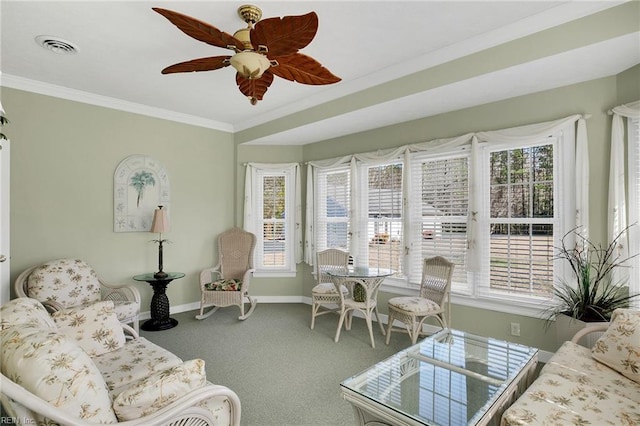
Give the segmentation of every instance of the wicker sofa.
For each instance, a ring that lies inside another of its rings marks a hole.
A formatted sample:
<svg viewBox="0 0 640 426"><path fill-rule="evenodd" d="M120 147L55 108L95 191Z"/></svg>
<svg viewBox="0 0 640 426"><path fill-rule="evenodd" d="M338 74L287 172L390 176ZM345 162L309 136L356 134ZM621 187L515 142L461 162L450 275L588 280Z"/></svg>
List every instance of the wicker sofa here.
<svg viewBox="0 0 640 426"><path fill-rule="evenodd" d="M614 312L611 322L588 327L577 333L571 341L565 342L542 369L539 376L520 398L502 415L501 426L533 425L640 425L640 311L620 309ZM592 348L588 348L578 345L581 338L590 333L605 331Z"/></svg>
<svg viewBox="0 0 640 426"><path fill-rule="evenodd" d="M1 376L0 381L1 397L6 416L21 424L94 425L98 423L115 423L125 425L240 425L240 402L233 390L207 382L203 361L198 359L183 361L172 353L139 336L134 329L119 322L112 301L102 301L84 307L68 309L49 314L41 303L32 298L17 298L0 307Z"/></svg>

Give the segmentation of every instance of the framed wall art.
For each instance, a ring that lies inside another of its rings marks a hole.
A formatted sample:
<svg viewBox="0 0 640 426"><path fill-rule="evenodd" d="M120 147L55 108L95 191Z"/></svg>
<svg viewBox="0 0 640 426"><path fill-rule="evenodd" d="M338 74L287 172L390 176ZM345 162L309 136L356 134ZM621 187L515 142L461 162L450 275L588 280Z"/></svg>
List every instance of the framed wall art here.
<svg viewBox="0 0 640 426"><path fill-rule="evenodd" d="M114 174L114 232L146 232L150 230L154 211L159 205L163 205L170 215L170 190L169 179L166 169L157 160L145 155L133 155L126 158L119 163Z"/></svg>

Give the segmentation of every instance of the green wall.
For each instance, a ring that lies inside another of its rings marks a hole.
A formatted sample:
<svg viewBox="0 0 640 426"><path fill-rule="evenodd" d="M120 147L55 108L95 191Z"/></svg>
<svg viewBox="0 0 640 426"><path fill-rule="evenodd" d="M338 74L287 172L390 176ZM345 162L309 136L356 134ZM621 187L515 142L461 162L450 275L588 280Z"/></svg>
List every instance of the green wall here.
<svg viewBox="0 0 640 426"><path fill-rule="evenodd" d="M2 102L12 123L5 128L11 139L11 281L24 269L48 260L64 257L82 258L94 267L99 276L107 281L134 284L140 289L143 299L143 311L147 311L152 293L150 285L132 281L133 275L157 270L157 244L149 242L158 235L143 232L113 233L113 173L122 159L135 154L148 155L160 162L168 171L171 195L170 200L171 230L163 236L171 242L164 247L164 270L186 272L186 277L171 283L167 291L173 306L199 301L198 273L205 267L214 265L215 235L234 224L235 174L233 160L235 152L232 134L182 124L7 88L2 88Z"/></svg>
<svg viewBox="0 0 640 426"><path fill-rule="evenodd" d="M610 128L609 108L639 98L640 67L635 67L618 75L466 109L304 146L250 146L238 144L232 134L6 88L2 88L2 101L12 123L3 130L11 136L11 280L28 267L57 257L79 257L87 260L106 281L131 283L134 274L154 271L157 266L157 246L149 241L155 236L147 233L113 233L113 174L120 160L134 154L149 155L161 162L170 173L172 230L165 235L171 242L165 249L165 269L185 272L188 276L171 284L167 290L173 306L196 304L199 299L197 275L202 268L212 265L217 255L214 239L217 234L234 225L242 226L244 183L244 162L300 162L386 148L474 131L504 128L551 120L577 113L592 114L588 122L591 176L591 232L596 240L605 238ZM453 327L527 344L551 351L556 349L554 327L545 332L543 321L525 316L492 311L457 303L452 309ZM255 278L252 293L263 298L309 297L313 281L310 268L302 263L295 278L270 279ZM143 311L148 306L152 290L145 284L135 283L143 295ZM521 338L509 336L510 321L521 323ZM386 313L386 302L392 294L380 293L380 313Z"/></svg>

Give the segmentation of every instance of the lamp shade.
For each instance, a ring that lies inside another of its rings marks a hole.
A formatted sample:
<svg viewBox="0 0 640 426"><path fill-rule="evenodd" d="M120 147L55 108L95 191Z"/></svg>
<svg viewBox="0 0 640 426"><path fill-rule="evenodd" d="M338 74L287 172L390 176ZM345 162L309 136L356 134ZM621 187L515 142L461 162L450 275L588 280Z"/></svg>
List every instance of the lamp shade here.
<svg viewBox="0 0 640 426"><path fill-rule="evenodd" d="M155 210L151 227L150 232L157 233L166 233L169 229L169 223L168 219L167 210L163 210L163 206L159 206L159 208Z"/></svg>

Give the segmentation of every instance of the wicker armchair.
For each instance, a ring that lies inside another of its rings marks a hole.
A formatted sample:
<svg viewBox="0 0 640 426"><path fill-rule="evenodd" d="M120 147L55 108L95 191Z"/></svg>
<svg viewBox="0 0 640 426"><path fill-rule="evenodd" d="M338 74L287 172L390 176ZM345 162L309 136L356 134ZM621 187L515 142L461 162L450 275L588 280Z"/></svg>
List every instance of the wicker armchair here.
<svg viewBox="0 0 640 426"><path fill-rule="evenodd" d="M418 336L422 334L422 326L425 320L430 317L435 317L443 328L450 326L450 293L452 277L455 265L441 256L424 259L422 278L419 297L399 297L391 298L388 302L388 308L389 314L386 341L387 346L390 341L390 333L394 331L405 332L409 334L412 344L416 344ZM396 319L404 323L406 329L394 328L393 324Z"/></svg>
<svg viewBox="0 0 640 426"><path fill-rule="evenodd" d="M257 300L249 295L250 282L253 272L253 259L256 242L255 235L238 228L234 228L219 234L218 239L219 262L216 266L203 270L200 275L201 301L200 314L195 317L200 320L211 316L219 307L238 306L241 312L240 321L250 317L255 308ZM245 313L245 300L251 304L249 310ZM212 307L208 312L203 312L206 307Z"/></svg>
<svg viewBox="0 0 640 426"><path fill-rule="evenodd" d="M341 301L340 297L330 277L326 272L337 269L346 270L348 267L349 253L336 249L328 249L317 253L316 266L316 284L312 290L312 308L311 329L314 329L315 321L315 317L329 313L339 313L339 309ZM348 289L342 285L343 294L348 293Z"/></svg>
<svg viewBox="0 0 640 426"><path fill-rule="evenodd" d="M131 324L138 333L141 302L139 290L135 287L130 285L116 285L107 283L100 279L92 268L84 261L77 259L57 259L28 269L21 273L13 284L17 297L29 297L40 301L50 313L69 308L76 307L110 299L114 302L116 314L120 322L124 324Z"/></svg>

